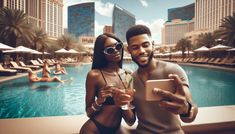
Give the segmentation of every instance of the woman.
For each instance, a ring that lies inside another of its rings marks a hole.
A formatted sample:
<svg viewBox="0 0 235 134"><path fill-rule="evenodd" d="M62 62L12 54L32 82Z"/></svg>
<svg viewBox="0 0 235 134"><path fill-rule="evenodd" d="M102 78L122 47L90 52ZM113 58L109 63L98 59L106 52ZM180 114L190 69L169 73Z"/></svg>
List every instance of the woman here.
<svg viewBox="0 0 235 134"><path fill-rule="evenodd" d="M30 69L28 71L28 78L30 82L59 82L64 83L65 81L66 80L62 80L55 76L53 77L38 77L37 74Z"/></svg>
<svg viewBox="0 0 235 134"><path fill-rule="evenodd" d="M55 69L54 74L67 74L66 70L65 69L65 68L60 66L60 61L57 61L55 64Z"/></svg>
<svg viewBox="0 0 235 134"><path fill-rule="evenodd" d="M86 109L87 115L90 119L85 123L81 129L80 134L115 134L119 130L122 117L123 117L125 121L129 124L133 124L135 121L135 116L130 107L128 110L121 110L120 106L115 105L112 97L114 90L117 90L125 88L124 79L127 74L125 70L122 69L123 49L123 45L120 39L119 39L112 34L105 33L97 37L95 42L92 69L87 75L86 84Z"/></svg>
<svg viewBox="0 0 235 134"><path fill-rule="evenodd" d="M47 60L45 60L43 65L42 74L42 78L50 78L50 72L51 74L50 69L50 67L49 69Z"/></svg>

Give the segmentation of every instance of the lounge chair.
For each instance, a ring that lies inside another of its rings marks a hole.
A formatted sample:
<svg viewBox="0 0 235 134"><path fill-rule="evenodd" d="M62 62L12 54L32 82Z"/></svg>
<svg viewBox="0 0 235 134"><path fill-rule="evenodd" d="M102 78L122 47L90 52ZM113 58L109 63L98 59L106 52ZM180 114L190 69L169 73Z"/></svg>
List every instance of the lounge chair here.
<svg viewBox="0 0 235 134"><path fill-rule="evenodd" d="M49 65L49 66L53 66L55 64L49 59L47 59L47 61Z"/></svg>
<svg viewBox="0 0 235 134"><path fill-rule="evenodd" d="M31 65L43 67L43 64L41 64L36 60L31 60L29 61L33 64Z"/></svg>
<svg viewBox="0 0 235 134"><path fill-rule="evenodd" d="M224 58L218 63L216 64L218 65L225 65L231 58L228 56Z"/></svg>
<svg viewBox="0 0 235 134"><path fill-rule="evenodd" d="M218 65L219 63L220 62L224 59L221 58L217 58L212 62L209 63L211 64Z"/></svg>
<svg viewBox="0 0 235 134"><path fill-rule="evenodd" d="M229 66L235 66L235 57L233 57L229 59L224 65Z"/></svg>
<svg viewBox="0 0 235 134"><path fill-rule="evenodd" d="M18 66L18 64L16 62L12 61L9 63L14 67L9 67L12 69L18 70L20 72L26 72L31 68L22 67Z"/></svg>
<svg viewBox="0 0 235 134"><path fill-rule="evenodd" d="M210 58L205 58L200 62L204 64L209 62L207 61L211 59Z"/></svg>
<svg viewBox="0 0 235 134"><path fill-rule="evenodd" d="M28 68L31 68L33 70L40 69L40 67L39 66L29 65L25 65L24 62L20 61L19 62L20 66Z"/></svg>
<svg viewBox="0 0 235 134"><path fill-rule="evenodd" d="M40 64L43 64L43 60L42 60L39 58L37 59Z"/></svg>
<svg viewBox="0 0 235 134"><path fill-rule="evenodd" d="M7 76L16 75L17 74L17 70L9 69L2 68L4 67L0 64L0 76Z"/></svg>
<svg viewBox="0 0 235 134"><path fill-rule="evenodd" d="M54 63L52 64L58 63L53 59L50 60Z"/></svg>

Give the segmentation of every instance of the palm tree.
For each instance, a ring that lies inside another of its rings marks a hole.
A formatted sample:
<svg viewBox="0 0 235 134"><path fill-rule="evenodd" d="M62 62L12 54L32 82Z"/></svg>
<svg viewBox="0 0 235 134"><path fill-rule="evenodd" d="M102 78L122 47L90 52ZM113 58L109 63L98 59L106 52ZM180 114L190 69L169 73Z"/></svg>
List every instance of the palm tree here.
<svg viewBox="0 0 235 134"><path fill-rule="evenodd" d="M27 21L27 15L22 11L13 9L5 8L0 8L0 36L3 37L4 42L9 45L13 47L16 47L17 45L17 39L22 39L25 41L31 41L33 36L33 34L31 26Z"/></svg>
<svg viewBox="0 0 235 134"><path fill-rule="evenodd" d="M63 47L67 50L68 50L73 47L76 42L77 42L74 36L68 34L66 35L62 35L57 41L59 45Z"/></svg>
<svg viewBox="0 0 235 134"><path fill-rule="evenodd" d="M225 43L230 46L235 47L235 11L232 16L228 16L222 19L222 23L219 30L218 30L214 33L220 38L226 41L225 42Z"/></svg>
<svg viewBox="0 0 235 134"><path fill-rule="evenodd" d="M176 45L176 50L181 50L182 52L182 56L184 59L185 55L184 53L187 49L189 54L189 50L190 50L192 45L190 40L186 39L187 38L183 38L179 40Z"/></svg>
<svg viewBox="0 0 235 134"><path fill-rule="evenodd" d="M33 39L33 45L34 43L33 47L36 51L37 50L41 49L44 53L45 49L45 47L47 47L46 43L48 42L47 33L46 35L45 31L40 28L36 28L34 29L35 35ZM40 48L39 47L40 45Z"/></svg>
<svg viewBox="0 0 235 134"><path fill-rule="evenodd" d="M198 37L196 45L196 49L197 48L204 46L208 47L209 48L213 46L215 46L216 42L215 43L215 38L214 34L210 33L203 33L205 34L200 34Z"/></svg>

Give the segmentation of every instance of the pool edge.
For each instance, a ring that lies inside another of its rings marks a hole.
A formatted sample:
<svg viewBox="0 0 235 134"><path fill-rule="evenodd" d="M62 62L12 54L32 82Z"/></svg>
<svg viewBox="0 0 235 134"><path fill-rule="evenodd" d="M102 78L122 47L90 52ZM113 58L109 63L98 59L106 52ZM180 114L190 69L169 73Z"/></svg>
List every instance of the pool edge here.
<svg viewBox="0 0 235 134"><path fill-rule="evenodd" d="M73 116L61 116L45 117L25 118L19 119L21 118L13 119L0 119L0 134L23 134L27 133L34 134L78 134L81 127L84 122L88 119L86 115L75 115ZM194 133L192 134L209 133L214 133L218 132L221 134L229 134L235 131L235 105L230 105L228 106L205 107L199 108L199 112L197 117L194 122L190 123L182 123L183 128L187 134ZM129 130L134 130L137 125L137 121L132 127L127 126L123 120L122 125Z"/></svg>

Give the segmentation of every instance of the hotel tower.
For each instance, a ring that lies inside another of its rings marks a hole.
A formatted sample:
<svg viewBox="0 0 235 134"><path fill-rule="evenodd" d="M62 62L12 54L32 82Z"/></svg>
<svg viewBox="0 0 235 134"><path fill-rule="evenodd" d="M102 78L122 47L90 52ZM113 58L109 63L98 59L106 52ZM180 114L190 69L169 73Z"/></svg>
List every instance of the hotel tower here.
<svg viewBox="0 0 235 134"><path fill-rule="evenodd" d="M162 29L162 43L163 45L167 45L169 47L174 47L180 39L184 38L185 33L190 32L194 30L194 10L195 4L194 3L181 7L174 8L168 9L168 20L164 23L164 27Z"/></svg>
<svg viewBox="0 0 235 134"><path fill-rule="evenodd" d="M196 0L195 7L195 30L197 31L201 31L212 32L218 29L221 24L222 17L223 18L227 16L231 16L235 10L235 0Z"/></svg>
<svg viewBox="0 0 235 134"><path fill-rule="evenodd" d="M29 22L33 24L33 25L41 28L48 34L49 38L54 39L58 38L59 37L63 34L63 0L1 0L0 3L0 7L7 7L12 9L16 9L24 11L28 16L29 20Z"/></svg>

